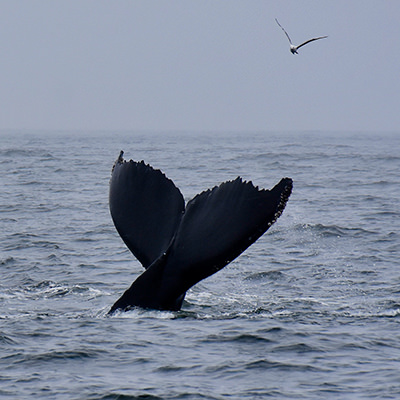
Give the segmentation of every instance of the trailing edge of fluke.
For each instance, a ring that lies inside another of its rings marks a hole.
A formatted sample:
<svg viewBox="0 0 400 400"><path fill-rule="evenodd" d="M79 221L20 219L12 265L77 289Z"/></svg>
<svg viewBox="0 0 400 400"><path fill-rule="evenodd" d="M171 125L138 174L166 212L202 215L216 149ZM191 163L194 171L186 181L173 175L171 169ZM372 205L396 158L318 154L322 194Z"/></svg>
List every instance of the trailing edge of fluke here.
<svg viewBox="0 0 400 400"><path fill-rule="evenodd" d="M116 228L122 239L133 254L141 263L145 270L113 305L110 312L138 307L162 310L179 310L181 306L187 290L201 280L217 272L238 256L268 230L284 210L292 190L292 179L284 178L271 190L260 189L249 182L244 181L239 177L232 181L228 181L197 195L185 205L184 199L178 188L159 170L154 169L143 162L124 161L122 151L114 165L110 182L109 203L111 215Z"/></svg>

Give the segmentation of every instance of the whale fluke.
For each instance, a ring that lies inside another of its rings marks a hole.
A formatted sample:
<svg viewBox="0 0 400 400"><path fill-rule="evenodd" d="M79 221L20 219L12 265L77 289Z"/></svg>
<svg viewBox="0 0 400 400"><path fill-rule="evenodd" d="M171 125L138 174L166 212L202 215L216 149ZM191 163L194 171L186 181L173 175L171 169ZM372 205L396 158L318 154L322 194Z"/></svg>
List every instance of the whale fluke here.
<svg viewBox="0 0 400 400"><path fill-rule="evenodd" d="M201 280L217 272L238 256L268 230L284 210L292 190L292 179L284 178L271 190L260 189L249 182L244 181L239 177L232 181L225 182L196 196L185 205L184 199L178 188L159 170L154 169L143 162L124 161L122 150L112 170L109 199L111 215L117 230L127 246L146 270L133 282L131 286L111 308L110 313L118 309L127 310L135 306L163 310L179 310L187 290Z"/></svg>

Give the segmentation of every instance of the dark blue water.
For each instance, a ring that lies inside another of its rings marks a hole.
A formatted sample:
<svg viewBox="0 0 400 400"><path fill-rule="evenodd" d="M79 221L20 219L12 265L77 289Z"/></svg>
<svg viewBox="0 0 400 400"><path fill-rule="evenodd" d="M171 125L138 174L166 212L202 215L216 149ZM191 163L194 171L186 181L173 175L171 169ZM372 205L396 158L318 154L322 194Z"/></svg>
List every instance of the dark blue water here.
<svg viewBox="0 0 400 400"><path fill-rule="evenodd" d="M326 399L400 398L400 272L398 255L400 247L400 134L321 134L315 133L222 135L202 134L76 133L2 132L0 140L0 398L67 399ZM181 312L167 312L136 310L107 318L107 310L141 271L141 266L127 250L112 224L108 209L108 184L112 165L122 148L127 158L142 159L165 172L188 199L205 189L240 175L262 187L270 188L285 175L294 178L294 191L282 216L264 236L224 270L197 285L188 294Z"/></svg>

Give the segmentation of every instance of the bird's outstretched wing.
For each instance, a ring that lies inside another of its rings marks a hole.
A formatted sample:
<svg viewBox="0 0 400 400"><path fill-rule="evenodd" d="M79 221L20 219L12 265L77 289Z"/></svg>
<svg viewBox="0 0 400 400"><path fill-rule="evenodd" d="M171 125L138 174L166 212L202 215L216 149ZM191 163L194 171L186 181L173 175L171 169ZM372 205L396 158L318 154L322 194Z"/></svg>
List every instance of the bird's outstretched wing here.
<svg viewBox="0 0 400 400"><path fill-rule="evenodd" d="M287 32L286 31L281 25L275 17L275 20L276 22L283 31L287 37L289 41L290 44L292 44L292 42Z"/></svg>
<svg viewBox="0 0 400 400"><path fill-rule="evenodd" d="M123 160L123 151L120 155L114 165L110 182L109 200L110 212L116 228L126 245L141 263L146 268L167 250L179 224L184 208L184 199L178 188L160 170L156 170L142 162L127 161Z"/></svg>
<svg viewBox="0 0 400 400"><path fill-rule="evenodd" d="M296 49L298 49L307 44L313 41L315 41L321 39L329 37L327 36L320 36L322 37L318 37L310 39L301 44L297 46L296 45Z"/></svg>
<svg viewBox="0 0 400 400"><path fill-rule="evenodd" d="M292 190L292 179L284 178L271 190L258 189L250 182L244 182L240 177L235 180L223 183L219 186L198 195L188 203L166 262L163 286L166 293L171 291L171 298L185 292L196 283L218 271L238 256L261 236L265 233L281 214L285 207Z"/></svg>

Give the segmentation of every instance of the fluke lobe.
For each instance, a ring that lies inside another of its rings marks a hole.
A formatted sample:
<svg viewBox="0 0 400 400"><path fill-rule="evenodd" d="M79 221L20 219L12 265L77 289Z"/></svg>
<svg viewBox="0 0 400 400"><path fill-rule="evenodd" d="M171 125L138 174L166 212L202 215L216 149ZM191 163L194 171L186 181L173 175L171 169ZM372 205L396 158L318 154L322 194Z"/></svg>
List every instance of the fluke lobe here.
<svg viewBox="0 0 400 400"><path fill-rule="evenodd" d="M271 190L260 189L249 182L244 181L239 177L196 195L185 207L185 201L178 188L159 170L154 169L143 162L124 161L122 150L113 167L110 183L109 202L111 215L116 228L122 239L134 255L142 264L145 270L115 303L109 313L119 310L127 310L136 306L144 308L175 311L180 309L187 290L201 280L217 272L238 256L248 247L264 234L282 213L292 190L292 179L284 178Z"/></svg>

